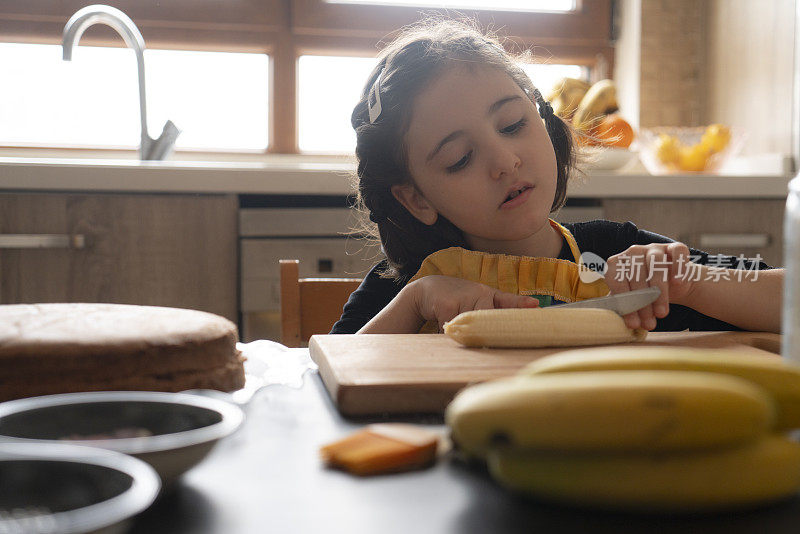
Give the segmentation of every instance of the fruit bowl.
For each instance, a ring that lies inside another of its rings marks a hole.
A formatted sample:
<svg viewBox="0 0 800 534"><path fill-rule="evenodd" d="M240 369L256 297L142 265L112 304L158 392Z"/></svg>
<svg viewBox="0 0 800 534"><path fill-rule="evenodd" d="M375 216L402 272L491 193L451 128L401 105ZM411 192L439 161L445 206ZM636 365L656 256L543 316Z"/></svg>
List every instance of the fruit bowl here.
<svg viewBox="0 0 800 534"><path fill-rule="evenodd" d="M745 132L738 128L715 124L707 127L664 127L641 129L637 140L640 152L640 158L646 169L652 174L657 175L687 173L713 173L719 170L726 161L738 154L743 146L746 136Z"/></svg>

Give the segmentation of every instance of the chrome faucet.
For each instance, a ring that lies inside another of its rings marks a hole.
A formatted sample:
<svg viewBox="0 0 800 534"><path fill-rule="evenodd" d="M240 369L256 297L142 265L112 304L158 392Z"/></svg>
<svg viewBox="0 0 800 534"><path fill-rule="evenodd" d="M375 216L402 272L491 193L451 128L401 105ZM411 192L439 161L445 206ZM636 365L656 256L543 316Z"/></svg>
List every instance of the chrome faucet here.
<svg viewBox="0 0 800 534"><path fill-rule="evenodd" d="M90 5L74 13L65 26L63 33L63 60L70 61L72 57L72 50L84 32L89 26L99 23L105 24L116 30L122 37L127 45L135 51L137 61L141 124L141 139L140 152L142 160L163 160L169 154L180 131L172 121L167 121L159 138L155 140L149 136L147 125L144 57L143 53L145 45L142 35L132 20L120 10L106 5Z"/></svg>

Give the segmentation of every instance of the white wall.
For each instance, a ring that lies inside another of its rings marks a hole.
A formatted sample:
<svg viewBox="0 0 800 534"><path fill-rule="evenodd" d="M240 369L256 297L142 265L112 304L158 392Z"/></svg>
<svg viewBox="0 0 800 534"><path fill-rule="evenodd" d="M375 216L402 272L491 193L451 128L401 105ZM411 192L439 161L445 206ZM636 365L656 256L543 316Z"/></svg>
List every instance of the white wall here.
<svg viewBox="0 0 800 534"><path fill-rule="evenodd" d="M641 0L620 0L619 5L619 18L616 22L619 34L616 44L613 78L617 87L617 95L621 113L636 130L639 126L640 92L640 73L641 11Z"/></svg>
<svg viewBox="0 0 800 534"><path fill-rule="evenodd" d="M709 123L717 122L744 127L750 134L742 155L765 153L792 154L792 106L794 59L795 0L710 0L708 8L707 60L704 122Z"/></svg>

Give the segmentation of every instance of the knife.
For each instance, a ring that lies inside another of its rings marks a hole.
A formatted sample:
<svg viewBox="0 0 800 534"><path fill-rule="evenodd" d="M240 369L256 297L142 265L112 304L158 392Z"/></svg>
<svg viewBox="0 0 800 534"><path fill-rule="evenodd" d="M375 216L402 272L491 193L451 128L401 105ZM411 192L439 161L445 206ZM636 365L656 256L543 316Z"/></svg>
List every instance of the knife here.
<svg viewBox="0 0 800 534"><path fill-rule="evenodd" d="M660 296L661 292L658 287L654 286L648 288L596 298L588 299L576 302L561 304L557 304L549 307L576 308L598 308L611 310L622 316L636 311L652 303Z"/></svg>

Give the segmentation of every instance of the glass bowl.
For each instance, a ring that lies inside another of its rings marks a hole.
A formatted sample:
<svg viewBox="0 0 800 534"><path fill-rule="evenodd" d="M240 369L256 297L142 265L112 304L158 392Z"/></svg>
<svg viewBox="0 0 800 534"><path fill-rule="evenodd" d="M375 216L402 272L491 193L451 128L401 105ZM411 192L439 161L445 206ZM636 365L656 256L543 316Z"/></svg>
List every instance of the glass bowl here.
<svg viewBox="0 0 800 534"><path fill-rule="evenodd" d="M740 152L746 139L746 134L742 129L735 127L726 127L730 134L729 140L722 146L716 142L725 135L708 131L722 125L712 125L697 127L661 127L640 129L637 140L641 160L648 172L655 175L703 173L715 173L730 159Z"/></svg>

